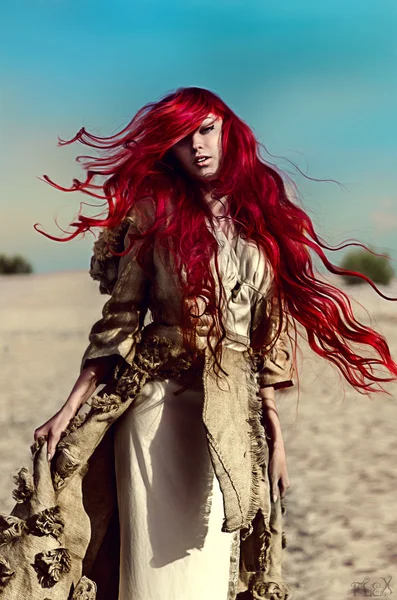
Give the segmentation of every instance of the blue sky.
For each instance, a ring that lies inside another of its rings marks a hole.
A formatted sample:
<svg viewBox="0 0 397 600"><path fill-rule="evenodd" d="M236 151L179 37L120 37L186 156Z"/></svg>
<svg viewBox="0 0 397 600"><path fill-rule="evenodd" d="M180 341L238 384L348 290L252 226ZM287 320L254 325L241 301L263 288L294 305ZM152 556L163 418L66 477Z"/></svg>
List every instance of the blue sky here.
<svg viewBox="0 0 397 600"><path fill-rule="evenodd" d="M307 0L274 3L266 0L178 1L153 1L98 0L4 0L0 9L0 126L0 158L1 190L0 253L21 253L29 258L37 272L88 268L93 236L63 244L49 240L32 229L37 221L45 231L60 236L54 217L65 230L87 196L60 193L37 178L45 173L64 186L71 186L72 178L83 174L74 158L85 151L82 145L57 147L57 136L69 140L83 126L100 135L109 135L124 126L144 103L155 100L181 85L205 86L219 94L252 128L271 153L281 158L272 160L296 180L305 207L313 219L318 233L333 245L354 237L397 259L397 198L396 185L397 141L397 6L390 0L335 0L327 5ZM312 182L299 175L288 159L312 178L338 180L342 185ZM332 261L339 263L343 252L331 254Z"/></svg>

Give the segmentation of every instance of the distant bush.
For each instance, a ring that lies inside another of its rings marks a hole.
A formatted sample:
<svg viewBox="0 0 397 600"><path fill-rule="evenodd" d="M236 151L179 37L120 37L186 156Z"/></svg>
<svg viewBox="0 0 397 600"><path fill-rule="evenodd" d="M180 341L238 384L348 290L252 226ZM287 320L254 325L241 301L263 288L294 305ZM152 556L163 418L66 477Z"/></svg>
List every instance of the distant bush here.
<svg viewBox="0 0 397 600"><path fill-rule="evenodd" d="M390 259L388 254L382 257L372 255L371 253L364 250L356 250L348 253L344 258L340 266L343 268L355 271L365 275L371 279L375 284L389 284L395 274L390 263ZM354 284L365 283L365 281L358 277L343 275L345 282L349 284Z"/></svg>
<svg viewBox="0 0 397 600"><path fill-rule="evenodd" d="M33 272L33 267L26 259L19 255L9 257L3 254L0 254L0 274L25 274Z"/></svg>

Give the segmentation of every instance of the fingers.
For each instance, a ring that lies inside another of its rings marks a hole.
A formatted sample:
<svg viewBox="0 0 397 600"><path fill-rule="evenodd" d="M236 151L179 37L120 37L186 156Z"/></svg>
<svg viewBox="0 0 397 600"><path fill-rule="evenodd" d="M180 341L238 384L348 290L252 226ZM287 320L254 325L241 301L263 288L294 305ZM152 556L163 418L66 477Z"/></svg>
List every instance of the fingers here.
<svg viewBox="0 0 397 600"><path fill-rule="evenodd" d="M59 441L60 437L59 435L52 434L50 433L47 439L47 458L48 462L50 462L55 453L56 447Z"/></svg>
<svg viewBox="0 0 397 600"><path fill-rule="evenodd" d="M288 477L281 477L279 478L272 478L271 482L272 498L273 502L276 503L280 494L283 499L286 495L287 491L291 486Z"/></svg>
<svg viewBox="0 0 397 600"><path fill-rule="evenodd" d="M36 441L41 437L48 438L48 433L39 433L41 432L37 433L35 431L34 436L34 441Z"/></svg>
<svg viewBox="0 0 397 600"><path fill-rule="evenodd" d="M278 452L273 453L269 463L268 473L271 484L271 498L274 503L276 503L280 495L284 498L288 489L290 488L290 484L284 450L282 453Z"/></svg>
<svg viewBox="0 0 397 600"><path fill-rule="evenodd" d="M271 479L271 494L272 500L275 504L276 503L278 495L278 479L273 476Z"/></svg>
<svg viewBox="0 0 397 600"><path fill-rule="evenodd" d="M284 498L288 489L291 487L290 481L287 473L285 473L281 476L280 483L281 497Z"/></svg>
<svg viewBox="0 0 397 600"><path fill-rule="evenodd" d="M41 429L37 429L34 433L34 439L36 442L39 437L43 437L47 438L47 460L50 461L54 455L58 443L60 439L60 434L57 434L51 431L45 432Z"/></svg>

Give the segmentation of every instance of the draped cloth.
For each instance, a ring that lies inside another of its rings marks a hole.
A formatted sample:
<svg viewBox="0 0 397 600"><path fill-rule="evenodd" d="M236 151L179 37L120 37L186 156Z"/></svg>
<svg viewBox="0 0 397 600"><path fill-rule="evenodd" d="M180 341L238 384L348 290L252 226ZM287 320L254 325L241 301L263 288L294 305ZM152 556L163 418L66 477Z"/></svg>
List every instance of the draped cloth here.
<svg viewBox="0 0 397 600"><path fill-rule="evenodd" d="M116 477L120 527L120 571L119 600L175 600L179 599L200 600L213 597L227 599L230 575L230 554L235 535L221 531L224 514L222 493L210 459L202 417L203 392L202 385L195 385L181 391L181 383L176 377L160 381L150 381L145 384L133 403L114 426Z"/></svg>
<svg viewBox="0 0 397 600"><path fill-rule="evenodd" d="M82 370L91 358L117 356L118 361L104 387L91 398L89 412L75 416L64 433L50 464L46 460L46 439L40 438L32 445L33 471L23 467L16 477L15 506L10 515L0 515L0 595L9 600L28 598L32 600L118 600L120 560L120 518L118 504L115 448L117 425L147 384L156 385L169 380L188 381L198 377L202 392L202 422L209 456L223 502L222 532L231 536L227 600L265 599L284 600L288 597L288 587L282 577L282 549L285 544L282 525L283 501L271 502L268 471L269 453L267 433L262 418L262 403L258 394L259 386L287 387L292 384L292 363L286 335L280 336L270 352L261 351L257 334L264 319L271 335L277 329L278 313L270 310L270 278L262 255L240 241L234 256L224 235L223 273L227 289L229 340L223 349L222 366L228 375L220 380L215 376L211 354L205 344L195 357L184 347L178 321L178 289L162 267L170 258L154 245L152 257L158 284L150 288L142 270L135 259L139 243L117 263L105 253L104 235L96 244L91 262L91 275L100 281L100 289L111 296L104 306L102 318L93 325L81 364ZM136 233L143 229L143 212L123 224L119 231ZM151 300L153 307L153 322L143 327L143 321Z"/></svg>

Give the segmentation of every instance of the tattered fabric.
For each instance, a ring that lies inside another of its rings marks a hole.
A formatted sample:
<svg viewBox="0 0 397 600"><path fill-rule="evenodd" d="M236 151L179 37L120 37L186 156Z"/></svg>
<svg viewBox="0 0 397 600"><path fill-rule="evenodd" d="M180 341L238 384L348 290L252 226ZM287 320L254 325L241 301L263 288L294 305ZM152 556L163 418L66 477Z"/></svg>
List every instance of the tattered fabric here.
<svg viewBox="0 0 397 600"><path fill-rule="evenodd" d="M117 600L119 559L118 517L112 435L112 425L133 401L146 381L181 375L193 366L189 354L167 337L148 333L138 346L133 367L127 368L92 398L90 411L84 416L76 415L59 443L51 463L47 463L45 438L41 438L32 445L33 463L33 477L26 468L20 471L14 496L17 502L10 516L1 518L0 575L0 589L6 600L18 600L23 597L33 600ZM254 362L248 354L226 349L223 364L229 375L227 389L221 390L209 364L209 355L204 351L204 367L202 372L205 395L203 415L212 461L225 496L225 517L223 530L229 532L239 531L231 554L230 575L228 600L250 598L276 600L288 598L287 588L281 574L281 555L285 540L282 529L282 502L271 503L267 470L269 454L265 431L260 421L261 401L256 392ZM220 435L226 393L231 417L228 429ZM238 454L230 449L232 442L241 449ZM246 437L247 423L251 434ZM247 386L241 385L243 377Z"/></svg>

